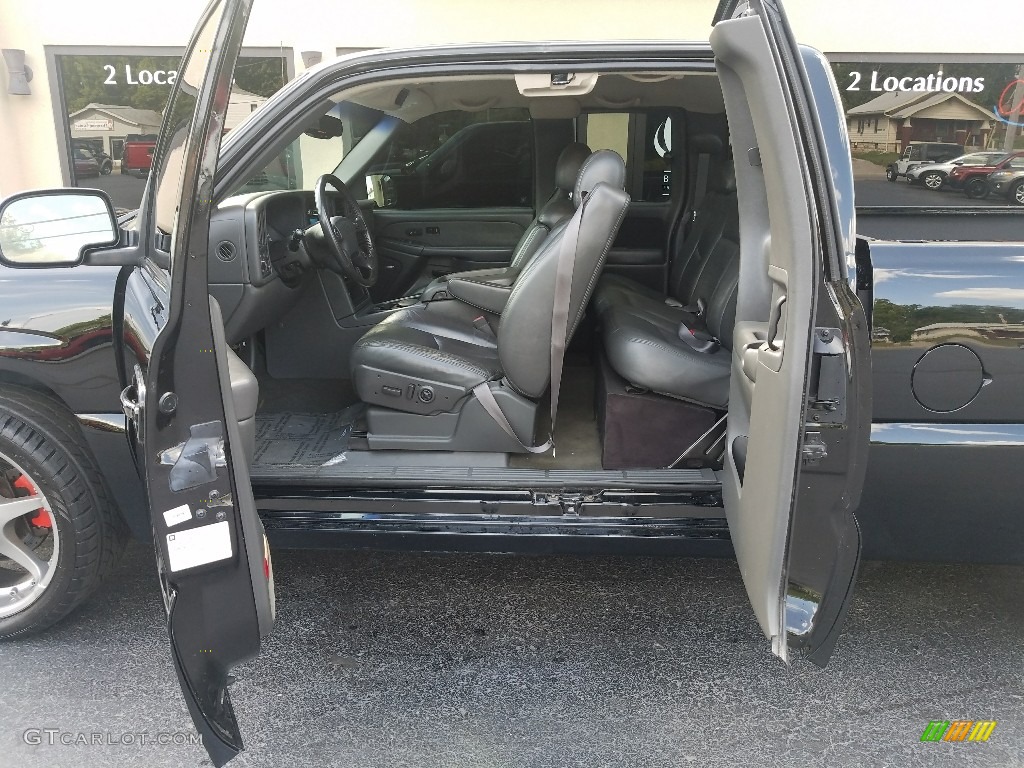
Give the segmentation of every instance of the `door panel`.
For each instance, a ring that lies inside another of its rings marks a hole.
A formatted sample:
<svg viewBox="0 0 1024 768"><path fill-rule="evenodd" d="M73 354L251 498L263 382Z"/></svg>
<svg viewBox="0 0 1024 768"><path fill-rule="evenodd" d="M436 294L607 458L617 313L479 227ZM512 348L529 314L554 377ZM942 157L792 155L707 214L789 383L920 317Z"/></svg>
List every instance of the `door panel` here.
<svg viewBox="0 0 1024 768"><path fill-rule="evenodd" d="M776 655L787 661L791 650L798 648L819 664L827 661L848 600L859 555L859 534L853 514L862 481L870 418L865 376L867 333L862 310L845 277L846 247L852 260L853 241L845 240L836 198L840 193L852 196L852 173L842 174L842 156L826 154L821 129L808 106L810 95L806 74L782 13L766 2L733 2L721 5L711 39L724 92L736 165L740 220L741 261L723 486L725 507L737 559L754 612Z"/></svg>
<svg viewBox="0 0 1024 768"><path fill-rule="evenodd" d="M188 48L165 112L169 117L162 130L138 223L144 259L140 267L125 267L123 306L118 307L122 368L128 381L121 398L147 492L174 665L190 713L213 763L220 767L243 748L227 687L230 669L255 655L274 622L273 581L269 550L256 512L232 395L223 322L218 306L209 298L207 257L213 180L235 64L249 12L250 0L223 0L208 7Z"/></svg>
<svg viewBox="0 0 1024 768"><path fill-rule="evenodd" d="M535 215L532 209L499 208L495 209L434 209L422 210L373 209L372 213L375 244L382 261L381 277L371 293L375 301L382 301L407 294L438 276L456 272L508 265L511 260L514 249Z"/></svg>

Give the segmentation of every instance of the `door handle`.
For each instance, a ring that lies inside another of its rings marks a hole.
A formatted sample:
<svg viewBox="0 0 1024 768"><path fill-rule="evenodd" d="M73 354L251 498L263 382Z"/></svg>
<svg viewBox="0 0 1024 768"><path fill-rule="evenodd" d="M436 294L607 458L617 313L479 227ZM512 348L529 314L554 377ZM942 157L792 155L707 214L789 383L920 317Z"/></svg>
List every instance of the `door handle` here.
<svg viewBox="0 0 1024 768"><path fill-rule="evenodd" d="M757 356L758 362L775 372L781 371L784 353L785 334L780 340L779 336L783 313L787 301L788 285L788 274L785 269L769 264L768 271L768 276L773 285L773 293L774 299L771 305L768 318L765 341L760 348Z"/></svg>
<svg viewBox="0 0 1024 768"><path fill-rule="evenodd" d="M783 306L786 302L787 298L783 293L772 305L768 321L768 328L765 343L770 350L777 352L781 347L775 344L781 319Z"/></svg>
<svg viewBox="0 0 1024 768"><path fill-rule="evenodd" d="M133 420L138 420L141 411L141 407L139 403L135 398L134 392L135 386L133 384L124 388L120 394L120 399L121 407L126 419Z"/></svg>
<svg viewBox="0 0 1024 768"><path fill-rule="evenodd" d="M137 363L134 367L132 382L122 390L119 396L121 407L126 419L125 429L130 428L130 422L134 422L137 439L141 442L144 436L144 423L142 416L146 393L145 380L140 367Z"/></svg>

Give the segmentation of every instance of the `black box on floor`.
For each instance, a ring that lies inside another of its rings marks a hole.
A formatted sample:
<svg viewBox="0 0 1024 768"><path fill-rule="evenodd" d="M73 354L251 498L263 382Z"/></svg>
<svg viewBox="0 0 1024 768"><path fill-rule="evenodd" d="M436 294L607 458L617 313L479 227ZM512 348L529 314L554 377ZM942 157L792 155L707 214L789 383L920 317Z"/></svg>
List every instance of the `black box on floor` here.
<svg viewBox="0 0 1024 768"><path fill-rule="evenodd" d="M602 451L602 465L604 469L655 468L667 467L717 421L715 410L658 394L636 390L613 370L603 354L598 353L598 375L595 389L597 417Z"/></svg>

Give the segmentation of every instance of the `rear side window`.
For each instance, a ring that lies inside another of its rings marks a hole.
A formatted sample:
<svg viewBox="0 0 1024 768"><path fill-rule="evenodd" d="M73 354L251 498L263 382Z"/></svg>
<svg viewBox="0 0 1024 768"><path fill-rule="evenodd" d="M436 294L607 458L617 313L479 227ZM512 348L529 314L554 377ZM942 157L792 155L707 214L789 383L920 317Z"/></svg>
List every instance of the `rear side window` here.
<svg viewBox="0 0 1024 768"><path fill-rule="evenodd" d="M401 209L448 208L527 207L533 206L533 133L528 110L505 108L478 112L448 111L430 115L410 124L401 124L368 171L368 193L383 207Z"/></svg>
<svg viewBox="0 0 1024 768"><path fill-rule="evenodd" d="M672 191L672 118L667 110L650 110L641 112L595 112L587 114L581 121L580 138L593 150L610 149L619 153L625 161L627 173L627 190L634 201L656 202L670 200Z"/></svg>

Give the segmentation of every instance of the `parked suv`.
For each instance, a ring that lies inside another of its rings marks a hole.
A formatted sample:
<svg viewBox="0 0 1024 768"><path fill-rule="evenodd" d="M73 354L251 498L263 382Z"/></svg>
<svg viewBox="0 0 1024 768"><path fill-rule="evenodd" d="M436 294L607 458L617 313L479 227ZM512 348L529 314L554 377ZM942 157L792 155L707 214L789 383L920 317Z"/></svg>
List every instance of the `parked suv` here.
<svg viewBox="0 0 1024 768"><path fill-rule="evenodd" d="M962 189L967 197L974 199L981 199L986 197L990 191L988 177L992 173L1006 169L1011 170L1024 168L1024 149L1003 155L988 165L976 166L961 166L952 170L947 181L953 188Z"/></svg>
<svg viewBox="0 0 1024 768"><path fill-rule="evenodd" d="M1011 163L1011 167L991 173L987 179L990 195L998 197L1004 197L1012 204L1024 206L1024 168L1014 167Z"/></svg>
<svg viewBox="0 0 1024 768"><path fill-rule="evenodd" d="M979 166L986 165L997 160L1006 153L999 151L984 151L962 155L947 162L914 166L909 168L906 175L909 182L923 184L927 189L937 190L942 188L946 182L949 174L954 168L961 166Z"/></svg>
<svg viewBox="0 0 1024 768"><path fill-rule="evenodd" d="M887 166L886 171L886 177L890 182L894 182L901 176L906 176L910 168L921 165L946 162L963 154L964 149L961 145L953 143L923 142L910 142L899 160Z"/></svg>
<svg viewBox="0 0 1024 768"><path fill-rule="evenodd" d="M113 167L113 161L110 155L103 151L101 140L72 139L72 148L77 159L79 149L84 149L87 153L91 154L98 164L99 175L109 175Z"/></svg>

